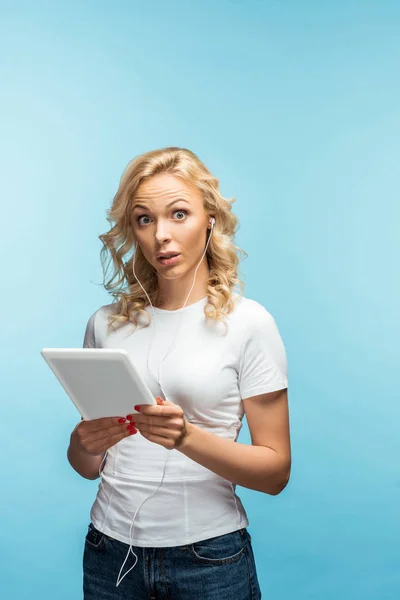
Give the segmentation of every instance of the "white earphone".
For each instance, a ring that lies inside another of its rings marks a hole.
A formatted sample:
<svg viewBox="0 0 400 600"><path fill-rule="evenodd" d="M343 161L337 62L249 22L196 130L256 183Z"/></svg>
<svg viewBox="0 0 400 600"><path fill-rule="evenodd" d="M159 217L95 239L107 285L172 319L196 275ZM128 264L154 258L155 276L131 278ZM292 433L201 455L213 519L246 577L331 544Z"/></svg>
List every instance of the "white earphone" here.
<svg viewBox="0 0 400 600"><path fill-rule="evenodd" d="M131 541L124 561L121 567L117 578L116 587L118 587L123 579L136 565L138 561L138 557L133 550L132 530L136 516L142 505L159 490L164 480L168 459L170 455L170 451L166 451L166 457L162 477L160 482L153 492L142 501L137 508L133 516L122 507L121 507L131 520L129 535ZM177 330L174 338L165 356L160 362L158 366L158 377L154 374L150 367L149 360L151 348L157 321L157 317L150 299L136 275L134 267L137 245L135 242L135 252L132 261L133 274L147 298L152 308L155 321L155 327L152 333L147 359L147 369L157 382L165 398L167 397L161 385L161 366L171 351L179 332L181 319L183 313L180 314ZM182 308L186 306L188 300L193 288L196 278L197 271L205 255L211 238L211 234L215 223L215 218L210 216L209 223L211 230L203 254L197 266L195 271L192 285L188 295ZM136 558L135 562L121 577L121 575L130 553ZM108 451L106 451L99 469L99 476L103 479L102 466L107 457ZM237 510L239 515L233 484L231 484Z"/></svg>
<svg viewBox="0 0 400 600"><path fill-rule="evenodd" d="M122 508L131 520L131 524L129 534L131 541L126 557L119 572L117 579L116 587L118 587L125 576L135 567L138 560L137 555L133 552L132 545L132 530L134 521L139 510L146 500L155 494L162 485L170 452L166 451L166 459L162 476L160 483L149 496L144 499L136 510L133 518L122 506ZM149 365L149 360L155 329L153 329L147 359L147 369L156 381L165 397L166 397L161 384L161 366L171 351L179 332L182 314L181 312L176 333L174 338L166 354L158 366L158 377L154 374ZM194 275L193 282L188 295L182 308L184 308L186 305L195 283L197 271L205 255L211 238L211 234L215 223L215 218L210 216L209 223L211 230L203 254L196 268ZM132 263L133 274L146 296L152 308L155 321L155 328L157 321L157 317L150 299L148 295L136 275L134 267L137 247L137 241L135 244L135 252L133 256ZM132 553L136 560L133 566L121 577L122 572L130 553ZM103 475L101 470L103 463L106 459L108 451L106 451L99 469L99 474L102 479Z"/></svg>

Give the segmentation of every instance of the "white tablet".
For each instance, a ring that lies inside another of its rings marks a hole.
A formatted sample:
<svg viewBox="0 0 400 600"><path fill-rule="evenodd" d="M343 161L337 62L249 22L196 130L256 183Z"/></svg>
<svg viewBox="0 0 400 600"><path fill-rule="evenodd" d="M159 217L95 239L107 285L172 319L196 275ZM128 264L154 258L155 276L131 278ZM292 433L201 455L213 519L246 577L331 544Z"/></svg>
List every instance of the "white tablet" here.
<svg viewBox="0 0 400 600"><path fill-rule="evenodd" d="M105 417L124 417L131 413L135 413L134 406L142 404L156 404L155 398L147 385L142 379L128 353L122 349L80 348L45 348L40 352L56 376L83 418L87 420Z"/></svg>

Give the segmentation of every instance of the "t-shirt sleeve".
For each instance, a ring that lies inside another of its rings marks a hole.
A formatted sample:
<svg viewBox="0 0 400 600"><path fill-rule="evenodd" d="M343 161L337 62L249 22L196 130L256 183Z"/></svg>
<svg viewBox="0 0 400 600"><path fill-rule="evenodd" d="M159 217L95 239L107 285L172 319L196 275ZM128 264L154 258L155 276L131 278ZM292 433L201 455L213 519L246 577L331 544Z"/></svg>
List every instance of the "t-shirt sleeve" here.
<svg viewBox="0 0 400 600"><path fill-rule="evenodd" d="M96 312L89 318L84 335L83 348L96 348L95 326Z"/></svg>
<svg viewBox="0 0 400 600"><path fill-rule="evenodd" d="M288 388L288 368L285 348L274 318L261 304L252 316L250 323L246 324L246 332L239 363L239 390L242 399L261 394Z"/></svg>

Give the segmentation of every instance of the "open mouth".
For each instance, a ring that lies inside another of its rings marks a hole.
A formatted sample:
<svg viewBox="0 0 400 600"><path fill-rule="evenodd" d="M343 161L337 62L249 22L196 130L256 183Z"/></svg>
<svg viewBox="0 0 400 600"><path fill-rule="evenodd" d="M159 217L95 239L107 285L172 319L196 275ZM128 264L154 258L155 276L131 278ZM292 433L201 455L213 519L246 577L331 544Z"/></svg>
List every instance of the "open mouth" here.
<svg viewBox="0 0 400 600"><path fill-rule="evenodd" d="M164 265L174 264L179 261L180 255L181 254L172 254L164 257L161 257L157 258L158 262Z"/></svg>

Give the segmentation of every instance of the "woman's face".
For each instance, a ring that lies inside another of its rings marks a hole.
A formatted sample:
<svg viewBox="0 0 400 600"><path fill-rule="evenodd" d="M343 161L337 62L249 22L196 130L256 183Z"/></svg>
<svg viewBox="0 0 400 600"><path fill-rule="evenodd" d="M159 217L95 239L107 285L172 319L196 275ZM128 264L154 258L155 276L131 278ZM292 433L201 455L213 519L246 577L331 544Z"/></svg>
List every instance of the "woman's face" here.
<svg viewBox="0 0 400 600"><path fill-rule="evenodd" d="M156 175L145 181L139 186L133 202L133 224L135 237L146 259L164 278L171 279L180 278L197 266L204 250L207 238L207 229L209 218L204 209L202 194L196 187L177 176L167 173ZM176 264L164 264L157 259L157 255L162 252L180 253Z"/></svg>

